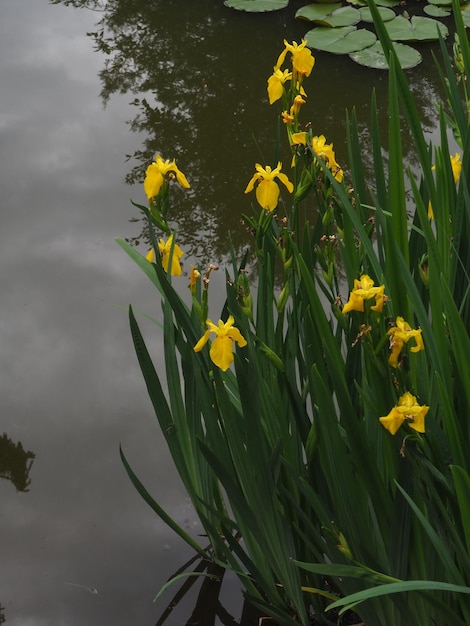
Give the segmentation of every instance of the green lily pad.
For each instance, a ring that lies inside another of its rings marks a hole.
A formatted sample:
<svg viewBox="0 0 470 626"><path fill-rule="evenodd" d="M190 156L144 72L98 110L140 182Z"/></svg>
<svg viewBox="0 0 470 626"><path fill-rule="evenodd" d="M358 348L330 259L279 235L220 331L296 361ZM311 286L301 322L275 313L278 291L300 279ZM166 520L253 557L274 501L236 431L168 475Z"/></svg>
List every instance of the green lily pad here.
<svg viewBox="0 0 470 626"><path fill-rule="evenodd" d="M440 18L443 17L448 17L452 14L450 11L445 9L440 6L433 4L427 4L423 9L427 16Z"/></svg>
<svg viewBox="0 0 470 626"><path fill-rule="evenodd" d="M428 0L429 4L446 7L451 8L452 4L452 0Z"/></svg>
<svg viewBox="0 0 470 626"><path fill-rule="evenodd" d="M378 6L387 7L391 8L400 5L400 0L377 0L376 3Z"/></svg>
<svg viewBox="0 0 470 626"><path fill-rule="evenodd" d="M297 11L296 16L313 22L323 26L328 26L334 28L353 25L357 24L361 18L358 10L349 6L343 6L336 3L334 4L316 4L303 7Z"/></svg>
<svg viewBox="0 0 470 626"><path fill-rule="evenodd" d="M348 3L352 5L360 7L364 7L367 6L367 2L366 2L362 0L347 0Z"/></svg>
<svg viewBox="0 0 470 626"><path fill-rule="evenodd" d="M470 9L468 4L462 11L461 10L463 20L465 27L470 27Z"/></svg>
<svg viewBox="0 0 470 626"><path fill-rule="evenodd" d="M392 20L396 17L396 13L392 9L384 7L377 7L381 18L384 22ZM364 7L359 9L361 20L368 23L373 23L373 20L370 11L369 7Z"/></svg>
<svg viewBox="0 0 470 626"><path fill-rule="evenodd" d="M295 15L296 18L305 19L314 22L319 20L323 20L325 17L341 7L342 6L340 2L335 3L318 3L306 5L298 10Z"/></svg>
<svg viewBox="0 0 470 626"><path fill-rule="evenodd" d="M319 50L335 54L349 54L370 47L376 40L375 34L365 29L357 29L353 26L347 26L338 28L320 27L314 28L307 33L304 38L307 42L307 46Z"/></svg>
<svg viewBox="0 0 470 626"><path fill-rule="evenodd" d="M438 40L438 28L444 39L448 34L448 29L445 25L438 21L428 17L413 16L410 20L402 16L398 16L385 24L388 34L393 41L431 41Z"/></svg>
<svg viewBox="0 0 470 626"><path fill-rule="evenodd" d="M282 9L288 6L289 0L225 0L224 5L230 8L248 12L261 12L274 11Z"/></svg>
<svg viewBox="0 0 470 626"><path fill-rule="evenodd" d="M363 50L353 53L349 55L352 60L361 65L376 69L388 70L388 62L383 52L381 44L377 41L374 45ZM398 43L394 43L394 48L396 52L402 68L406 69L414 67L420 63L422 59L421 54L415 49L410 46Z"/></svg>

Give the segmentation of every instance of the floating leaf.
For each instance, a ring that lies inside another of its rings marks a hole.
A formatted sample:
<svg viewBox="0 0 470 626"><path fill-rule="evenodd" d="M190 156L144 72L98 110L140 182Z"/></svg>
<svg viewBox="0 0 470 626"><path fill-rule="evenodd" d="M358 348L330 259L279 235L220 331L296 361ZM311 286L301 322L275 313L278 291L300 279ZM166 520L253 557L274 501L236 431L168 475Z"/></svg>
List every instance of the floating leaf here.
<svg viewBox="0 0 470 626"><path fill-rule="evenodd" d="M388 7L393 7L397 6L401 4L401 0L377 0L376 2L377 6Z"/></svg>
<svg viewBox="0 0 470 626"><path fill-rule="evenodd" d="M451 12L437 5L431 4L427 4L423 9L423 10L428 16L435 17L447 17L451 15Z"/></svg>
<svg viewBox="0 0 470 626"><path fill-rule="evenodd" d="M452 4L452 0L428 0L429 4L446 7L451 8Z"/></svg>
<svg viewBox="0 0 470 626"><path fill-rule="evenodd" d="M328 51L330 47L336 44L337 42L356 30L355 26L348 26L344 27L331 29L330 27L318 27L308 31L304 37L308 47L324 51Z"/></svg>
<svg viewBox="0 0 470 626"><path fill-rule="evenodd" d="M314 22L319 20L323 20L325 17L341 7L341 3L317 3L313 4L307 5L298 10L295 15L296 18L305 19Z"/></svg>
<svg viewBox="0 0 470 626"><path fill-rule="evenodd" d="M225 0L224 5L230 8L250 12L263 12L279 10L285 8L288 4L290 0Z"/></svg>
<svg viewBox="0 0 470 626"><path fill-rule="evenodd" d="M389 21L395 18L396 16L395 12L391 9L384 7L377 7L381 18L384 22ZM370 11L369 7L364 7L359 9L361 20L368 23L373 23L373 20Z"/></svg>
<svg viewBox="0 0 470 626"><path fill-rule="evenodd" d="M321 27L315 28L308 32L305 37L308 46L315 49L329 52L335 54L349 54L370 47L376 40L375 34L365 29L357 29L351 26L337 28Z"/></svg>
<svg viewBox="0 0 470 626"><path fill-rule="evenodd" d="M388 62L383 52L380 42L377 42L370 47L360 51L349 54L350 58L359 64L376 69L388 69ZM394 47L402 68L406 69L414 67L420 63L422 59L421 54L415 49L407 45L396 43Z"/></svg>
<svg viewBox="0 0 470 626"><path fill-rule="evenodd" d="M327 3L323 4L313 4L303 7L296 12L296 17L309 20L322 26L334 27L334 28L353 25L357 24L361 18L358 10L349 6L342 6L338 3Z"/></svg>
<svg viewBox="0 0 470 626"><path fill-rule="evenodd" d="M463 20L465 27L470 27L470 9L468 4L462 11L461 10Z"/></svg>
<svg viewBox="0 0 470 626"><path fill-rule="evenodd" d="M390 37L394 41L431 41L438 40L438 28L444 39L448 34L448 29L445 25L438 21L428 17L413 16L410 20L402 16L398 16L386 23L385 26Z"/></svg>
<svg viewBox="0 0 470 626"><path fill-rule="evenodd" d="M356 6L363 7L367 6L367 4L365 1L361 0L347 0L349 4Z"/></svg>

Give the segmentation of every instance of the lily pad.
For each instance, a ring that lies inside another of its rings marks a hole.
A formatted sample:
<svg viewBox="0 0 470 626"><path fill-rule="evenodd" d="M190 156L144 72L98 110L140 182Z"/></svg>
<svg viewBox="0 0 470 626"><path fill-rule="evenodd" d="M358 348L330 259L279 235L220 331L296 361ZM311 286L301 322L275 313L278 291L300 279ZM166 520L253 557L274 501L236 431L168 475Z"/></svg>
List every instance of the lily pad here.
<svg viewBox="0 0 470 626"><path fill-rule="evenodd" d="M466 27L470 27L470 8L468 8L468 5L461 11L464 24Z"/></svg>
<svg viewBox="0 0 470 626"><path fill-rule="evenodd" d="M388 62L383 52L381 44L378 41L370 47L360 51L352 53L349 55L352 60L361 65L376 69L381 69L388 70ZM394 48L396 52L402 68L406 69L414 67L420 63L422 59L421 54L415 49L410 46L398 43L394 43Z"/></svg>
<svg viewBox="0 0 470 626"><path fill-rule="evenodd" d="M428 0L429 4L445 7L451 8L452 4L452 0Z"/></svg>
<svg viewBox="0 0 470 626"><path fill-rule="evenodd" d="M400 5L401 1L402 0L377 0L376 3L378 6L387 7L394 7Z"/></svg>
<svg viewBox="0 0 470 626"><path fill-rule="evenodd" d="M231 8L248 12L263 12L280 10L288 6L289 0L225 0L224 5Z"/></svg>
<svg viewBox="0 0 470 626"><path fill-rule="evenodd" d="M298 10L295 15L296 18L305 19L314 22L319 20L323 20L325 17L341 7L342 6L340 2L335 3L318 3L306 5Z"/></svg>
<svg viewBox="0 0 470 626"><path fill-rule="evenodd" d="M381 18L384 22L392 20L396 17L396 13L392 9L385 7L377 7L379 13ZM373 23L373 21L369 7L364 7L359 9L361 20L368 23Z"/></svg>
<svg viewBox="0 0 470 626"><path fill-rule="evenodd" d="M448 34L448 28L440 22L434 19L427 17L413 16L410 20L402 16L398 16L385 24L388 34L393 41L431 41L438 40L438 28L444 39Z"/></svg>
<svg viewBox="0 0 470 626"><path fill-rule="evenodd" d="M423 9L427 16L441 18L445 17L449 17L452 13L450 11L445 9L440 6L433 4L427 4Z"/></svg>
<svg viewBox="0 0 470 626"><path fill-rule="evenodd" d="M342 6L338 3L333 4L316 4L303 7L297 11L296 16L313 22L323 26L328 26L334 28L353 25L357 24L361 18L358 10L349 6Z"/></svg>
<svg viewBox="0 0 470 626"><path fill-rule="evenodd" d="M349 54L370 47L376 40L375 34L365 29L357 29L353 26L347 26L338 28L318 27L313 29L306 34L304 38L307 42L307 46L319 50L329 52L335 54Z"/></svg>

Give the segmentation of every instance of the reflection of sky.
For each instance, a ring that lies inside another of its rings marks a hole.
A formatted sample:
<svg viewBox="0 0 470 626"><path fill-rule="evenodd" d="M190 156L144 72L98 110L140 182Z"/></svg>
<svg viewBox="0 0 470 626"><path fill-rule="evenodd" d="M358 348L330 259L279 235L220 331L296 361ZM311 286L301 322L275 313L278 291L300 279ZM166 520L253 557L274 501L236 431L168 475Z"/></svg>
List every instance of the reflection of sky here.
<svg viewBox="0 0 470 626"><path fill-rule="evenodd" d="M0 561L0 600L8 626L154 624L162 606L150 603L159 587L190 553L150 510L129 482L119 459L118 446L121 441L129 459L152 492L184 526L192 527L195 518L168 461L133 353L125 309L117 307L132 301L135 307L158 316L158 304L141 273L113 241L115 236L129 236L130 194L140 201L140 188L132 190L122 184L126 171L124 156L139 138L129 134L124 122L128 116L127 99L114 98L105 111L98 97L100 86L97 75L102 63L85 34L96 21L96 15L32 0L3 0L0 27L0 170L1 204L0 257L1 261L0 344L2 417L0 431L36 454L30 474L30 492L18 494L10 482L0 480ZM143 323L155 351L159 347L159 334ZM99 594L93 595L85 587L97 587Z"/></svg>

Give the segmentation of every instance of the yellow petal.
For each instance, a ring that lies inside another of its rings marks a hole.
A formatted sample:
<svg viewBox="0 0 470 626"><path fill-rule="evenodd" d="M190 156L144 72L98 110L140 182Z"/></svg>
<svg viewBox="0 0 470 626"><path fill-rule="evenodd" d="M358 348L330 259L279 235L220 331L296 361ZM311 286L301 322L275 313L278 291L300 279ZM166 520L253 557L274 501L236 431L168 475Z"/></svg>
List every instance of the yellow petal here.
<svg viewBox="0 0 470 626"><path fill-rule="evenodd" d="M144 182L144 190L148 198L150 199L158 195L159 192L164 181L163 177L156 164L152 163L146 170L146 176Z"/></svg>
<svg viewBox="0 0 470 626"><path fill-rule="evenodd" d="M396 407L394 407L387 416L381 417L379 419L380 423L394 436L404 421L405 419L404 415L397 411Z"/></svg>
<svg viewBox="0 0 470 626"><path fill-rule="evenodd" d="M206 330L204 334L194 347L193 350L196 352L200 351L204 347L208 340L211 331L210 330Z"/></svg>
<svg viewBox="0 0 470 626"><path fill-rule="evenodd" d="M236 341L239 347L243 347L247 345L247 342L238 329L234 327L233 327L228 330L227 335L232 341Z"/></svg>
<svg viewBox="0 0 470 626"><path fill-rule="evenodd" d="M275 209L278 203L280 192L279 187L275 181L271 180L263 180L256 189L256 197L258 202L262 208L271 211Z"/></svg>
<svg viewBox="0 0 470 626"><path fill-rule="evenodd" d="M220 337L216 337L213 342L210 351L210 357L215 365L224 371L228 369L234 358L233 355L233 341L227 336Z"/></svg>
<svg viewBox="0 0 470 626"><path fill-rule="evenodd" d="M281 98L284 92L284 88L282 83L279 79L279 77L274 74L268 78L268 83L267 90L269 99L269 103L272 104Z"/></svg>
<svg viewBox="0 0 470 626"><path fill-rule="evenodd" d="M152 247L147 254L145 258L152 263L155 263L156 259L155 251Z"/></svg>
<svg viewBox="0 0 470 626"><path fill-rule="evenodd" d="M307 133L305 132L300 132L296 133L293 133L291 137L292 143L295 144L299 144L306 145L306 139Z"/></svg>
<svg viewBox="0 0 470 626"><path fill-rule="evenodd" d="M255 182L259 179L260 176L258 172L256 172L250 180L246 188L244 193L248 193L253 190Z"/></svg>
<svg viewBox="0 0 470 626"><path fill-rule="evenodd" d="M185 176L175 165L174 170L176 175L177 181L180 185L181 187L186 188L190 188L190 184Z"/></svg>
<svg viewBox="0 0 470 626"><path fill-rule="evenodd" d="M294 188L293 184L289 181L288 177L283 173L282 174L281 172L277 174L277 178L284 184L290 193L292 193Z"/></svg>
<svg viewBox="0 0 470 626"><path fill-rule="evenodd" d="M343 314L344 314L350 311L355 311L364 312L364 300L353 291L352 291L349 298L348 302L344 306L342 310Z"/></svg>

